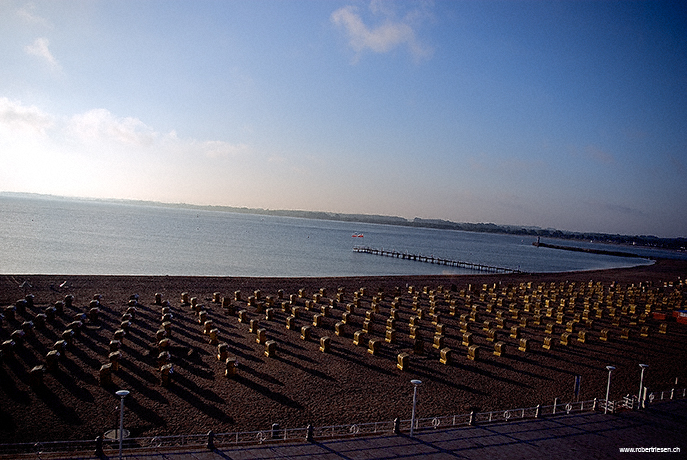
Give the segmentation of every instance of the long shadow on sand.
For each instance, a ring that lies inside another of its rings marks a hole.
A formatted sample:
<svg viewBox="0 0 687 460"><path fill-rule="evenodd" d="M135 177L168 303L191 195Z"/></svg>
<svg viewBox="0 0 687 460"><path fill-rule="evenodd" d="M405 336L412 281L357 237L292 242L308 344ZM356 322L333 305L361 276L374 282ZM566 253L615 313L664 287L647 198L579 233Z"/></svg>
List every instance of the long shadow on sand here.
<svg viewBox="0 0 687 460"><path fill-rule="evenodd" d="M465 392L475 394L481 396L489 396L489 393L484 392L472 387L462 385L454 381L450 381L436 375L436 372L416 362L411 362L412 373L418 376L423 377L428 381L438 382Z"/></svg>
<svg viewBox="0 0 687 460"><path fill-rule="evenodd" d="M101 339L101 334L95 333L96 331L89 329L83 333L79 338L79 342L99 356L107 355L110 351L105 346L101 346L98 342L102 342L104 345L105 341ZM85 358L81 360L88 359L89 361L89 365L94 368L99 367L101 363L93 358ZM85 357L86 354L82 352Z"/></svg>
<svg viewBox="0 0 687 460"><path fill-rule="evenodd" d="M249 367L241 367L241 371L254 376L262 380L275 385L284 386L284 383L274 377L270 375L256 370Z"/></svg>
<svg viewBox="0 0 687 460"><path fill-rule="evenodd" d="M143 349L147 349L153 338L146 335L135 329L131 329L125 334L123 342L123 346L127 346L127 340L134 344Z"/></svg>
<svg viewBox="0 0 687 460"><path fill-rule="evenodd" d="M58 336L56 332L51 328L49 327L49 323L43 328L37 329L36 334L38 336L42 335L43 336L47 339L49 343L53 343L58 340Z"/></svg>
<svg viewBox="0 0 687 460"><path fill-rule="evenodd" d="M317 370L310 367L304 366L296 362L297 361L287 359L282 356L278 355L274 358L284 364L291 366L308 373L314 376L322 379L331 381L335 381L334 378L322 372ZM281 349L281 354L291 356L295 358L300 357L296 354L294 354L285 349Z"/></svg>
<svg viewBox="0 0 687 460"><path fill-rule="evenodd" d="M545 356L550 358L550 352L549 354L538 351L531 350L526 352L526 354L520 356L516 359L519 361L535 367L540 368L546 369L557 372L566 372L563 369L547 365L542 362L542 360L531 359L530 357ZM572 371L568 371L569 374L577 374Z"/></svg>
<svg viewBox="0 0 687 460"><path fill-rule="evenodd" d="M83 423L77 412L74 408L64 405L57 394L44 385L37 388L35 393L40 400L58 417L66 423L72 425L78 425Z"/></svg>
<svg viewBox="0 0 687 460"><path fill-rule="evenodd" d="M82 386L84 384L96 384L95 379L92 375L87 373L77 364L69 358L62 360L62 365L67 372L58 369L52 373L55 379L67 390L75 397L84 402L88 403L92 403L94 399L90 391Z"/></svg>
<svg viewBox="0 0 687 460"><path fill-rule="evenodd" d="M263 395L282 405L295 409L302 410L303 406L297 402L289 398L285 395L271 390L267 387L246 378L240 375L233 377L233 379L237 382Z"/></svg>
<svg viewBox="0 0 687 460"><path fill-rule="evenodd" d="M135 413L143 420L157 427L162 426L166 426L165 420L155 411L142 405L138 400L136 394L134 394L126 399L126 407L130 410Z"/></svg>
<svg viewBox="0 0 687 460"><path fill-rule="evenodd" d="M242 358L243 360L247 361L258 362L262 362L262 360L252 354L237 350L240 349L238 348L247 350L252 353L253 349L237 342L232 342L230 345L230 353Z"/></svg>
<svg viewBox="0 0 687 460"><path fill-rule="evenodd" d="M505 377L504 377L497 372L492 372L486 369L482 369L476 365L471 365L468 363L466 363L460 367L462 367L468 372L473 372L487 377L491 379L526 388L530 386L524 383ZM483 364L490 365L490 363L480 363Z"/></svg>
<svg viewBox="0 0 687 460"><path fill-rule="evenodd" d="M224 400L214 392L212 390L198 386L195 382L184 375L180 372L175 373L173 378L174 386L173 388L177 388L181 386L189 390L193 395L198 395L207 400L220 404L224 402Z"/></svg>
<svg viewBox="0 0 687 460"><path fill-rule="evenodd" d="M299 347L291 342L290 341L280 342L282 353L287 354L292 357L317 366L317 362L308 356L298 353L292 350L294 348L298 348L303 349L303 347Z"/></svg>
<svg viewBox="0 0 687 460"><path fill-rule="evenodd" d="M175 354L175 358L184 363L183 368L188 372L196 376L205 380L212 380L214 377L214 372L209 369L203 358L209 354L204 350L196 348L192 348L189 352L180 356Z"/></svg>
<svg viewBox="0 0 687 460"><path fill-rule="evenodd" d="M519 375L527 376L534 379L548 380L552 380L551 378L541 374L531 372L521 369L517 369L510 364L501 360L495 360L488 363L494 367L498 367L504 370L509 371L515 372ZM518 362L522 359L517 358ZM506 356L504 359L508 359Z"/></svg>
<svg viewBox="0 0 687 460"><path fill-rule="evenodd" d="M168 403L168 399L152 387L158 382L154 377L152 381L143 382L136 377L142 375L141 369L137 368L129 368L122 365L123 369L116 374L120 379L128 383L132 391L143 395L144 397L154 401L158 401L164 403ZM152 376L151 372L144 371L144 373Z"/></svg>
<svg viewBox="0 0 687 460"><path fill-rule="evenodd" d="M338 357L358 365L364 366L373 371L379 373L390 376L395 374L394 373L384 368L375 365L365 361L366 360L361 359L359 355L353 353L348 349L344 347L340 346L336 346L332 345L330 349L330 354Z"/></svg>
<svg viewBox="0 0 687 460"><path fill-rule="evenodd" d="M197 321L192 321L188 320L185 316L181 315L175 316L175 320L173 323L174 333L185 337L195 342L203 341L203 337L201 333L202 327Z"/></svg>
<svg viewBox="0 0 687 460"><path fill-rule="evenodd" d="M157 328L153 326L156 322L155 318L149 314L143 313L139 311L136 315L132 322L135 327L133 330L139 328L148 331L152 334L156 333Z"/></svg>
<svg viewBox="0 0 687 460"><path fill-rule="evenodd" d="M148 385L158 383L159 379L158 377L148 370L143 368L140 364L146 362L143 360L134 361L132 360L122 359L120 362L120 367L124 369L128 369L131 374L146 381Z"/></svg>
<svg viewBox="0 0 687 460"><path fill-rule="evenodd" d="M0 387L9 398L24 405L30 405L31 399L28 391L20 390L16 385L17 379L7 373L5 367L0 365Z"/></svg>
<svg viewBox="0 0 687 460"><path fill-rule="evenodd" d="M221 409L217 406L224 402L219 396L209 390L198 387L185 377L175 373L173 381L168 388L170 392L175 394L182 399L190 404L203 413L221 422L233 424L234 420ZM217 403L217 405L208 404L199 397L198 394Z"/></svg>
<svg viewBox="0 0 687 460"><path fill-rule="evenodd" d="M11 432L17 429L17 426L11 414L0 408L0 431L4 431Z"/></svg>

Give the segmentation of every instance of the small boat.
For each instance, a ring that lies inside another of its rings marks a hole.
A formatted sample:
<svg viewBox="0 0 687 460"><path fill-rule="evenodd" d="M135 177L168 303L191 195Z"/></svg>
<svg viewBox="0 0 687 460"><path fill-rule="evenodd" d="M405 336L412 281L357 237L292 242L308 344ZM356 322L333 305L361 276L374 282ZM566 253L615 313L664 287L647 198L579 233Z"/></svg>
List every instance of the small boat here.
<svg viewBox="0 0 687 460"><path fill-rule="evenodd" d="M357 237L360 238L364 237L362 233L355 233L351 236L355 238Z"/></svg>

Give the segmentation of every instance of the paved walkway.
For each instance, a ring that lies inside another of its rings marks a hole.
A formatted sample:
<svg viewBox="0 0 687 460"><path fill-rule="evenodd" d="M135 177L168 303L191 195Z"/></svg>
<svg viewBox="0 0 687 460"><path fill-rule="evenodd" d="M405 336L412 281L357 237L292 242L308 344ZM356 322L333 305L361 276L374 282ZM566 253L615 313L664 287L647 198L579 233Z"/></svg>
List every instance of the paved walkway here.
<svg viewBox="0 0 687 460"><path fill-rule="evenodd" d="M652 458L678 458L687 455L687 400L656 403L643 411L627 411L616 414L590 413L574 415L551 416L542 419L513 421L472 427L417 432L413 439L405 434L335 440L324 440L320 442L278 444L213 451L200 450L175 453L142 453L123 455L128 460L178 460L187 459L206 460L279 459L352 460L375 459L502 459L563 459ZM680 448L681 453L621 453L619 448ZM113 454L109 459L116 459L119 455ZM90 460L98 457L84 457Z"/></svg>

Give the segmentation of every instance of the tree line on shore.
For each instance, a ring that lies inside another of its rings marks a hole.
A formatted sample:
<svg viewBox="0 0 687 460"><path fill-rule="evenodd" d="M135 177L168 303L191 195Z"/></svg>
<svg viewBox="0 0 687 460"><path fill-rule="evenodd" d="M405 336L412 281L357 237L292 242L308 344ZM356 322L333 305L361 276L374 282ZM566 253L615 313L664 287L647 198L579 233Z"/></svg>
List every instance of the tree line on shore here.
<svg viewBox="0 0 687 460"><path fill-rule="evenodd" d="M338 221L368 223L465 231L487 233L508 234L548 238L553 238L647 247L680 251L687 251L687 238L661 238L651 235L627 235L590 232L574 232L548 228L502 225L490 223L460 223L438 219L423 219L417 217L411 220L402 217L392 216L361 214L351 214L316 211L290 210L272 210L257 208L243 208L219 206L203 206L202 208L234 212Z"/></svg>

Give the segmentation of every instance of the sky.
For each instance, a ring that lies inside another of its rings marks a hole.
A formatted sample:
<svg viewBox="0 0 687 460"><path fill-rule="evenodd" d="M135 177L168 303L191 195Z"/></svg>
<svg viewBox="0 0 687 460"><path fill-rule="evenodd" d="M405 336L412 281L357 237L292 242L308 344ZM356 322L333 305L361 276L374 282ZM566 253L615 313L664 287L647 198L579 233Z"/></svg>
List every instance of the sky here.
<svg viewBox="0 0 687 460"><path fill-rule="evenodd" d="M687 237L687 2L579 1L278 1L0 0L0 191L212 205L372 214L541 227L572 231L668 237Z"/></svg>

